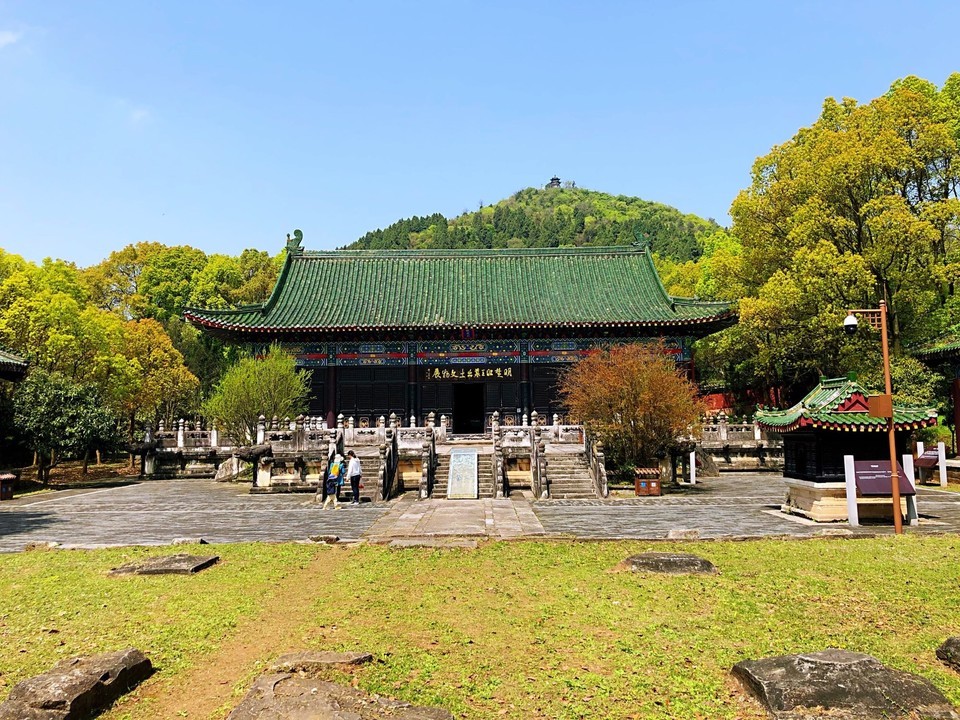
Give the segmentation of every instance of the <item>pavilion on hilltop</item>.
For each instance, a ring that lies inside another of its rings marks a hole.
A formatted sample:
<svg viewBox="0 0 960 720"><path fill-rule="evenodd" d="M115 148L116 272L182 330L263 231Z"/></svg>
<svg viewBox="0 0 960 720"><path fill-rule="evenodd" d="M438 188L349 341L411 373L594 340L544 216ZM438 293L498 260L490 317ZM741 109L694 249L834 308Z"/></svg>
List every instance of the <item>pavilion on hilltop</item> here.
<svg viewBox="0 0 960 720"><path fill-rule="evenodd" d="M355 417L359 426L374 425L379 416L415 417L420 424L429 412L450 416L455 433L483 432L496 410L504 424L520 423L522 415L536 410L543 417L564 413L557 391L557 372L598 347L627 342L661 339L678 364L692 373L691 342L737 322L729 304L673 297L666 292L656 272L648 248L610 247L459 250L376 250L304 251L299 231L287 243L287 255L272 293L265 303L233 309L186 308L184 317L202 330L261 353L273 342L293 353L300 367L313 369L310 415L323 415L331 425L338 413Z"/></svg>

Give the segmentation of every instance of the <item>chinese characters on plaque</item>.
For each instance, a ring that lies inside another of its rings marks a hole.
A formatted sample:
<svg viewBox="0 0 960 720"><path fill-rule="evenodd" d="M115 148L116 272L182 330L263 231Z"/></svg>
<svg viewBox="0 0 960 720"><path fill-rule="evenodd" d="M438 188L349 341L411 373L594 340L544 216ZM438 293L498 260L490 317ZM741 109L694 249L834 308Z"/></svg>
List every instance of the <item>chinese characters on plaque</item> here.
<svg viewBox="0 0 960 720"><path fill-rule="evenodd" d="M477 368L433 368L424 370L423 377L425 381L454 380L514 379L514 367L497 367L493 368L485 367Z"/></svg>

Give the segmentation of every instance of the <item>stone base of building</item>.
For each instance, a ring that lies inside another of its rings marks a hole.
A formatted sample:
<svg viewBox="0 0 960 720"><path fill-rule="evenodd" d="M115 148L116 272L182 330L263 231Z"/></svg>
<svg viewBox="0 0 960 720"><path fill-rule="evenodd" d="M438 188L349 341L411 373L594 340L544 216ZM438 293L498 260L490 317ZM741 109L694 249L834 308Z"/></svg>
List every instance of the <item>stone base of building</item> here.
<svg viewBox="0 0 960 720"><path fill-rule="evenodd" d="M781 511L809 518L817 522L845 522L849 520L847 507L845 482L817 482L786 478L784 482L788 489L787 500L781 507ZM889 497L858 497L857 504L860 520L892 520L892 503ZM901 497L901 512L906 515L906 501Z"/></svg>

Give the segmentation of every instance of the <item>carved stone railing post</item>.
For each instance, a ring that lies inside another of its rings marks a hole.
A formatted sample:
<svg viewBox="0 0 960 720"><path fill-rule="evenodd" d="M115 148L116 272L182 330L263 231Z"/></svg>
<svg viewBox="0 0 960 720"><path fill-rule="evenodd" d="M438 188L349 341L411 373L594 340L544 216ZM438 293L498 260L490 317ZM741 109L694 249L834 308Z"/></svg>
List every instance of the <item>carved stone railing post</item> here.
<svg viewBox="0 0 960 720"><path fill-rule="evenodd" d="M186 422L182 417L177 424L177 447L182 449L185 445L185 438Z"/></svg>
<svg viewBox="0 0 960 720"><path fill-rule="evenodd" d="M547 466L547 462L545 456L545 443L541 440L537 443L538 457L540 469L539 474L540 478L541 496L540 494L541 499L547 499L549 496L549 484Z"/></svg>
<svg viewBox="0 0 960 720"><path fill-rule="evenodd" d="M261 414L258 418L256 444L260 445L264 444L265 440L266 424L266 420L265 416Z"/></svg>
<svg viewBox="0 0 960 720"><path fill-rule="evenodd" d="M552 425L556 427L560 425L559 418L559 414L555 413L553 415L552 421Z"/></svg>
<svg viewBox="0 0 960 720"><path fill-rule="evenodd" d="M210 439L210 444L209 442L211 448L219 448L219 432L215 420L211 420Z"/></svg>
<svg viewBox="0 0 960 720"><path fill-rule="evenodd" d="M410 423L409 427L413 428L417 426L416 417L414 414L411 414L410 419Z"/></svg>
<svg viewBox="0 0 960 720"><path fill-rule="evenodd" d="M392 430L397 428L397 416L395 412L391 412L389 419L389 426Z"/></svg>
<svg viewBox="0 0 960 720"><path fill-rule="evenodd" d="M494 450L493 467L495 476L494 479L494 486L496 490L496 498L501 499L505 497L505 489L506 479L504 470L504 466L502 444L498 424L496 420L497 413L494 413L494 418L492 422L492 429L494 445Z"/></svg>
<svg viewBox="0 0 960 720"><path fill-rule="evenodd" d="M386 421L385 416L382 415L378 417L377 423L377 427L380 428L384 428L386 425Z"/></svg>
<svg viewBox="0 0 960 720"><path fill-rule="evenodd" d="M375 495L375 499L388 500L392 489L388 485L387 448L386 444L381 443L378 449L380 461L378 475L378 487Z"/></svg>
<svg viewBox="0 0 960 720"><path fill-rule="evenodd" d="M163 433L165 432L165 422L162 418L159 422L158 427L158 433L162 434Z"/></svg>
<svg viewBox="0 0 960 720"><path fill-rule="evenodd" d="M427 427L435 427L435 414L432 410L427 417Z"/></svg>
<svg viewBox="0 0 960 720"><path fill-rule="evenodd" d="M341 412L339 415L338 413L336 425L337 429L343 429L344 427L344 416Z"/></svg>
<svg viewBox="0 0 960 720"><path fill-rule="evenodd" d="M499 411L494 411L491 418L491 429L493 434L495 438L499 435L500 419L500 415Z"/></svg>
<svg viewBox="0 0 960 720"><path fill-rule="evenodd" d="M718 416L718 427L720 439L722 442L726 442L728 439L728 434L727 417L724 412L720 412Z"/></svg>
<svg viewBox="0 0 960 720"><path fill-rule="evenodd" d="M522 426L527 427L529 423L528 422L528 415L525 413L523 413L522 418Z"/></svg>
<svg viewBox="0 0 960 720"><path fill-rule="evenodd" d="M421 476L419 486L419 494L421 499L426 499L429 495L430 444L427 440L422 443L421 464Z"/></svg>

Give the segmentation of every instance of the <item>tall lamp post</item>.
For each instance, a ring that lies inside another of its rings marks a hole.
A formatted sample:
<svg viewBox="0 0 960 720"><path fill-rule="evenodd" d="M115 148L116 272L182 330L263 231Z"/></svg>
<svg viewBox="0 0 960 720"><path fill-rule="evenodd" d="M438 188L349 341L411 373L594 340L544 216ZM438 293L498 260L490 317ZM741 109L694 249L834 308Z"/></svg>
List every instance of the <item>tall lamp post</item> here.
<svg viewBox="0 0 960 720"><path fill-rule="evenodd" d="M896 455L895 430L892 402L892 384L891 379L887 327L887 307L885 300L879 300L879 309L849 309L842 325L849 334L855 333L858 325L857 316L863 316L874 330L880 330L881 336L885 395L880 397L879 401L871 404L871 414L886 416L889 447L891 474L891 485L894 525L896 534L902 534L903 530L902 526L901 503Z"/></svg>

